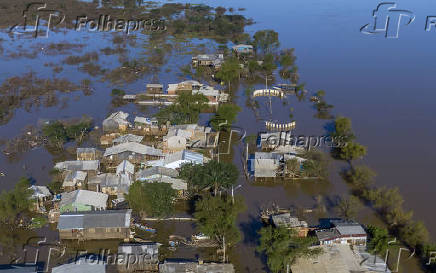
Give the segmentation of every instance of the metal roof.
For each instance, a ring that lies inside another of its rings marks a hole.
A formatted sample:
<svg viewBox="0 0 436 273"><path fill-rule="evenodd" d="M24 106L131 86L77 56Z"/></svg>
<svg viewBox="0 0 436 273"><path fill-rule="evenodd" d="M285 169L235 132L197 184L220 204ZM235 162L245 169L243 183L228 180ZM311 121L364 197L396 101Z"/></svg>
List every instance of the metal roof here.
<svg viewBox="0 0 436 273"><path fill-rule="evenodd" d="M163 88L163 84L146 84L146 88Z"/></svg>
<svg viewBox="0 0 436 273"><path fill-rule="evenodd" d="M62 170L79 171L96 171L98 170L100 165L100 161L98 160L94 160L84 161L78 160L76 161L67 161L56 163L54 168Z"/></svg>
<svg viewBox="0 0 436 273"><path fill-rule="evenodd" d="M39 198L48 197L52 195L48 187L44 186L40 186L32 185L32 186L28 188L33 191L32 198Z"/></svg>
<svg viewBox="0 0 436 273"><path fill-rule="evenodd" d="M145 137L131 134L126 134L128 135L122 135L118 137L113 140L113 143L122 143L133 142L140 143L143 139Z"/></svg>
<svg viewBox="0 0 436 273"><path fill-rule="evenodd" d="M104 154L105 157L118 154L125 152L129 152L136 153L144 155L161 156L163 155L162 150L149 146L141 144L134 142L130 142L126 143L123 143L107 148Z"/></svg>
<svg viewBox="0 0 436 273"><path fill-rule="evenodd" d="M70 192L62 193L61 197L60 206L64 206L72 204L80 204L92 206L98 208L106 208L108 197L108 195L103 193L96 192L87 190L77 190Z"/></svg>
<svg viewBox="0 0 436 273"><path fill-rule="evenodd" d="M300 221L297 217L293 217L289 214L291 213L284 213L282 214L274 215L271 217L273 222L275 226L283 226L288 228L297 227L308 227L308 226L307 222L303 221Z"/></svg>
<svg viewBox="0 0 436 273"><path fill-rule="evenodd" d="M106 265L103 263L98 263L86 261L85 259L81 259L68 264L65 264L55 267L52 268L52 273L79 273L77 272L84 273L102 273L106 272Z"/></svg>
<svg viewBox="0 0 436 273"><path fill-rule="evenodd" d="M174 177L178 177L179 173L178 171L170 168L167 168L159 166L153 166L155 167L148 168L141 170L136 173L136 179L141 180L145 180L154 176L163 176Z"/></svg>
<svg viewBox="0 0 436 273"><path fill-rule="evenodd" d="M135 167L132 163L127 160L123 160L117 167L116 172L118 174L125 173L134 174L134 171Z"/></svg>
<svg viewBox="0 0 436 273"><path fill-rule="evenodd" d="M120 244L118 247L118 254L125 254L148 255L157 260L159 251L159 248L160 244L158 243L141 243L139 244Z"/></svg>
<svg viewBox="0 0 436 273"><path fill-rule="evenodd" d="M187 261L165 261L164 263L159 265L159 272L164 273L234 273L235 271L233 265L231 264L208 263L200 264L197 262Z"/></svg>
<svg viewBox="0 0 436 273"><path fill-rule="evenodd" d="M130 227L131 213L131 209L127 210L112 210L96 211L82 212L78 213L74 212L61 214L59 218L58 229L61 230L77 229L98 228L126 228Z"/></svg>
<svg viewBox="0 0 436 273"><path fill-rule="evenodd" d="M366 233L362 226L361 225L357 223L341 222L335 222L333 221L332 223L340 234L343 235L366 235Z"/></svg>

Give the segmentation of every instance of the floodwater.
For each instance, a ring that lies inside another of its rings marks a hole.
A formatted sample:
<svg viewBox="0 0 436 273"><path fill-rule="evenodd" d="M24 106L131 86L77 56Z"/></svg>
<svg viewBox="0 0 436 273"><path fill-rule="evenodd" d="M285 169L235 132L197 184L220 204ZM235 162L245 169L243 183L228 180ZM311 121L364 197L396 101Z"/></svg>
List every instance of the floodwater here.
<svg viewBox="0 0 436 273"><path fill-rule="evenodd" d="M418 1L405 0L398 4L398 8L412 11L417 18L410 25L401 26L398 39L386 39L383 34L367 35L360 33L359 29L364 25L372 22L372 11L379 5L378 1L352 1L288 0L274 1L246 0L237 1L223 0L218 1L192 1L216 6L246 8L241 13L257 22L245 29L251 34L260 29L272 29L278 32L282 48L295 48L301 81L306 83L306 88L311 92L321 89L326 91L326 101L334 106L332 113L350 117L359 142L368 147L368 154L364 162L377 172L377 184L381 186L398 187L405 200L405 207L413 210L415 219L424 221L432 236L436 238L436 221L433 198L436 194L435 176L432 170L436 149L432 141L436 131L435 87L434 77L436 70L433 46L436 41L436 30L425 32L425 19L436 12L436 3L430 0ZM170 51L166 61L159 71L153 75L148 74L130 83L118 86L78 71L76 66L62 65L64 70L55 77L64 77L77 84L84 78L90 78L95 92L90 96L84 96L80 91L64 95L69 98L67 106L43 107L26 112L23 108L18 109L8 124L0 126L0 140L17 136L25 125L35 124L41 119L77 117L85 114L93 117L98 125L115 108L111 106L110 90L117 87L132 93L143 91L146 83L156 78L165 85L180 81L178 67L189 63L191 55ZM327 206L334 197L348 192L347 187L337 174L340 164L333 162L329 181L309 184L301 182L290 185L252 185L242 177L240 181L242 187L235 192L245 197L248 210L238 220L244 236L243 240L234 251L235 263L241 272L260 272L264 270L263 258L255 254L256 231L260 226L258 219L258 210L274 203L282 207L294 205L311 208L316 204L315 196L324 195L323 203ZM112 34L68 31L51 35L48 39L37 41L33 39L11 38L6 34L1 34L3 53L0 63L0 83L10 76L19 76L32 70L42 78L54 77L52 68L43 65L50 62L59 63L69 55L51 56L40 50L36 58L6 58L7 51L18 51L18 45L28 48L38 43L68 42L85 44L84 52L91 52L111 45ZM0 170L6 173L7 177L0 177L0 189L10 189L18 178L24 174L32 176L39 184L47 184L49 178L47 173L53 164L51 155L42 148L25 153L20 161L11 162L0 154ZM286 106L278 99L273 99L273 120L289 121L289 108L294 107L294 117L297 123L296 134L323 135L326 121L313 118L315 111L308 102L300 103L295 97L290 97ZM264 129L262 120L257 119L252 109L245 106L244 86L240 86L234 100L243 108L236 123L250 135ZM147 43L147 36L138 35L137 46L125 45L131 58L147 55L147 48L140 43ZM97 63L107 69L112 69L119 65L116 56L101 56ZM234 162L240 166L242 159L243 144L235 145ZM194 40L193 44L205 44L204 48L211 53L216 44L207 40ZM363 222L374 222L378 219L365 209L360 217ZM266 99L259 98L260 112L267 116L269 110ZM119 108L135 114L144 110L130 104ZM403 272L420 272L410 264L404 267ZM146 108L144 115L152 113L156 109Z"/></svg>

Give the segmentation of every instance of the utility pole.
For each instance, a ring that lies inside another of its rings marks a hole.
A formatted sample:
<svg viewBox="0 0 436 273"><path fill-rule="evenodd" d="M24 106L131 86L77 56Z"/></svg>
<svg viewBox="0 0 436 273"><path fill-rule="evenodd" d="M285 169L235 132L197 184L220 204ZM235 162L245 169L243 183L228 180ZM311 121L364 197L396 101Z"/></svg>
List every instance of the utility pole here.
<svg viewBox="0 0 436 273"><path fill-rule="evenodd" d="M223 263L227 262L226 261L226 249L225 240L225 236L223 236Z"/></svg>

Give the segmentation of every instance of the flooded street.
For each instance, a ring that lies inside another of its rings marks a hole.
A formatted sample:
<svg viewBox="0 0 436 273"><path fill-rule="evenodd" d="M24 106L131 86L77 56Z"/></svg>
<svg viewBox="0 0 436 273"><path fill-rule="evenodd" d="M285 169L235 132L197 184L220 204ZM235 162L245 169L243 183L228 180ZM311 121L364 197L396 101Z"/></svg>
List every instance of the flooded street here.
<svg viewBox="0 0 436 273"><path fill-rule="evenodd" d="M436 240L436 220L435 213L436 179L433 170L436 148L433 144L436 131L435 54L433 50L436 39L435 31L425 31L425 18L436 11L436 3L429 0L417 2L409 0L400 2L398 7L414 11L416 18L414 23L401 28L399 39L387 39L381 35L365 35L358 30L373 19L371 15L379 1L362 1L276 0L267 2L258 0L218 1L190 1L215 6L240 8L239 13L255 21L244 30L252 36L257 30L272 29L279 33L280 48L295 48L300 81L311 94L321 89L326 91L325 101L334 106L331 112L335 115L350 117L358 141L368 147L368 153L363 162L376 171L376 186L398 187L405 201L404 207L413 211L414 219L424 222L433 240ZM27 125L37 126L46 120L91 117L97 127L113 110L122 110L135 115L152 116L160 107L140 106L130 103L117 104L111 96L111 89L118 88L131 95L145 91L145 83L158 82L166 86L189 78L179 70L191 61L191 56L204 52L214 52L220 45L216 40L203 38L181 39L173 38L153 44L147 35L137 34L128 37L112 33L65 31L53 32L48 39L12 37L4 27L0 33L0 86L13 77L21 77L32 71L39 79L65 79L78 86L85 78L91 81L92 92L86 94L81 90L55 91L56 102L51 104L40 101L27 106L25 102L18 103L9 119L0 124L0 149L4 150L6 141L22 134ZM325 181L271 182L254 183L244 177L245 143L241 140L232 146L233 160L241 172L237 194L244 197L247 209L237 220L244 239L230 253L238 272L266 272L265 258L255 252L260 227L259 216L261 210L274 205L284 208L314 209L305 216L312 226L317 218L334 216L333 208L337 197L349 193L350 189L339 175L345 163L331 159L329 179ZM234 125L250 136L265 130L264 120L290 121L291 107L296 126L295 135L324 136L331 121L314 118L316 111L310 101L300 102L296 96L290 95L283 99L274 97L271 101L264 97L254 99L258 104L258 110L248 106L245 90L248 86L242 84L232 89L234 102L242 108ZM54 156L43 147L37 147L12 158L0 152L0 190L11 190L20 177L29 176L39 185L50 184L49 172L54 164ZM131 80L119 69L136 58L147 65L146 72L137 72ZM100 56L91 67L82 62L67 64L67 58L94 52ZM380 218L366 206L358 216L360 222L381 223ZM420 272L416 260L402 263L401 273ZM55 51L48 46L55 43L75 44L77 48ZM205 126L211 114L202 113L200 121ZM181 235L187 236L193 227L186 224ZM265 88L265 84L255 83L251 88L258 89ZM108 48L120 51L104 54ZM62 71L55 71L56 66L62 66ZM116 37L121 37L121 42L115 43ZM280 83L280 77L275 77L275 83ZM155 68L153 61L160 62ZM157 47L160 51L154 55Z"/></svg>

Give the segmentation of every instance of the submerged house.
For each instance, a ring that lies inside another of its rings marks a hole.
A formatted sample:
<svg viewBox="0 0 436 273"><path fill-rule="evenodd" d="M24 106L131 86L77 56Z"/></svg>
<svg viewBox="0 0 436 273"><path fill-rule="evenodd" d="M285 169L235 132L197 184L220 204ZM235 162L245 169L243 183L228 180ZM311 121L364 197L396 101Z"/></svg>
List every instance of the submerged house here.
<svg viewBox="0 0 436 273"><path fill-rule="evenodd" d="M206 85L201 85L199 89L192 90L192 94L201 94L208 98L209 102L209 103L216 104L220 101L220 96L221 92L218 90L210 86Z"/></svg>
<svg viewBox="0 0 436 273"><path fill-rule="evenodd" d="M135 166L127 160L123 160L116 168L116 173L107 173L98 175L92 179L88 183L88 188L94 191L101 192L111 195L120 195L128 193L128 189L133 182L133 178Z"/></svg>
<svg viewBox="0 0 436 273"><path fill-rule="evenodd" d="M146 87L146 92L149 94L162 94L163 92L163 85L161 84L147 84Z"/></svg>
<svg viewBox="0 0 436 273"><path fill-rule="evenodd" d="M159 265L159 272L162 273L221 273L234 273L235 271L233 264L211 263L203 263L202 261L196 262L190 261L176 260L172 261L167 259L165 262Z"/></svg>
<svg viewBox="0 0 436 273"><path fill-rule="evenodd" d="M216 69L220 69L224 61L224 55L222 54L203 54L192 57L192 63L193 67L204 66L212 67Z"/></svg>
<svg viewBox="0 0 436 273"><path fill-rule="evenodd" d="M62 240L88 240L111 239L119 239L128 240L130 237L131 209L127 210L108 210L98 211L76 212L72 212L64 213L59 216L59 220L57 228L59 231L59 238Z"/></svg>
<svg viewBox="0 0 436 273"><path fill-rule="evenodd" d="M191 93L195 90L199 90L202 84L197 81L193 80L187 80L189 81L185 81L175 84L169 84L168 86L167 93L170 95L175 95L183 92L187 92Z"/></svg>
<svg viewBox="0 0 436 273"><path fill-rule="evenodd" d="M84 187L87 181L87 172L81 171L67 171L63 182L62 187L65 191L73 191L77 189L80 189Z"/></svg>
<svg viewBox="0 0 436 273"><path fill-rule="evenodd" d="M103 131L106 132L126 131L129 126L130 128L130 124L127 120L127 119L129 115L130 114L121 111L114 113L113 113L107 118L103 121Z"/></svg>
<svg viewBox="0 0 436 273"><path fill-rule="evenodd" d="M122 143L106 149L104 156L107 160L112 161L119 161L128 160L134 163L139 163L143 162L147 160L155 160L164 157L162 150L149 146L141 144L134 142L130 142L126 143Z"/></svg>
<svg viewBox="0 0 436 273"><path fill-rule="evenodd" d="M97 150L94 148L77 148L76 152L78 161L88 161L97 160Z"/></svg>
<svg viewBox="0 0 436 273"><path fill-rule="evenodd" d="M134 120L135 129L147 131L160 129L159 128L158 120L155 118L149 118L137 116Z"/></svg>
<svg viewBox="0 0 436 273"><path fill-rule="evenodd" d="M170 154L166 154L164 159L156 160L147 162L147 165L150 166L155 167L155 166L168 168L173 169L177 169L181 167L181 165L189 163L196 164L203 164L205 160L204 156L202 154L194 152L188 150L185 150L177 152Z"/></svg>
<svg viewBox="0 0 436 273"><path fill-rule="evenodd" d="M116 145L124 143L133 142L137 143L141 143L144 137L143 136L139 136L131 134L125 134L127 135L122 135L116 138L111 142L115 145Z"/></svg>
<svg viewBox="0 0 436 273"><path fill-rule="evenodd" d="M152 167L141 170L136 173L136 180L144 181L149 180L158 179L164 176L169 177L175 178L179 176L179 172L175 169L167 168L159 166L154 166L156 167Z"/></svg>
<svg viewBox="0 0 436 273"><path fill-rule="evenodd" d="M232 50L238 54L250 54L254 53L254 47L251 45L243 44L239 44L232 47Z"/></svg>
<svg viewBox="0 0 436 273"><path fill-rule="evenodd" d="M253 156L253 153L248 160L248 172L256 178L260 178L277 177L280 170L281 163L284 157L280 154L274 153L256 152Z"/></svg>
<svg viewBox="0 0 436 273"><path fill-rule="evenodd" d="M89 261L84 258L77 260L67 264L63 264L52 268L52 273L79 273L77 272L84 273L105 273L106 271L106 264L102 262L97 262L99 263L94 262L90 263Z"/></svg>
<svg viewBox="0 0 436 273"><path fill-rule="evenodd" d="M61 213L68 212L76 212L98 210L105 210L107 206L108 195L103 193L96 192L87 190L76 190L71 192L62 193L61 200L59 204L59 208Z"/></svg>
<svg viewBox="0 0 436 273"><path fill-rule="evenodd" d="M327 229L320 229L315 231L320 245L344 244L353 245L366 246L367 234L363 228L359 223L340 220L333 220L329 223L331 223L332 227Z"/></svg>
<svg viewBox="0 0 436 273"><path fill-rule="evenodd" d="M98 160L78 160L76 161L69 161L59 162L55 164L54 168L63 171L81 171L85 172L89 175L87 176L92 176L96 175L99 171L100 167L100 161Z"/></svg>
<svg viewBox="0 0 436 273"><path fill-rule="evenodd" d="M166 137L164 137L163 146L168 147L170 151L172 147L179 149L181 145L177 143L179 139L184 138L186 139L186 146L193 148L211 148L216 147L218 139L218 132L213 132L211 127L202 126L195 124L185 124L181 125L173 125L168 128L168 132Z"/></svg>
<svg viewBox="0 0 436 273"><path fill-rule="evenodd" d="M284 213L280 214L274 215L271 216L271 220L275 227L284 227L288 229L291 229L296 230L299 237L307 237L308 231L309 233L309 228L307 222L305 221L300 220L296 217L291 216L290 213Z"/></svg>
<svg viewBox="0 0 436 273"><path fill-rule="evenodd" d="M35 201L35 209L38 211L43 211L45 210L44 206L44 202L48 201L52 196L52 194L47 186L39 186L33 185L28 188L32 191L32 194L30 198Z"/></svg>
<svg viewBox="0 0 436 273"><path fill-rule="evenodd" d="M117 268L119 272L131 272L138 271L153 272L157 272L159 268L159 243L131 243L127 244L120 244L118 247L118 257L123 257L123 259L118 259L117 264ZM128 263L128 257L134 257L136 258L134 263Z"/></svg>

